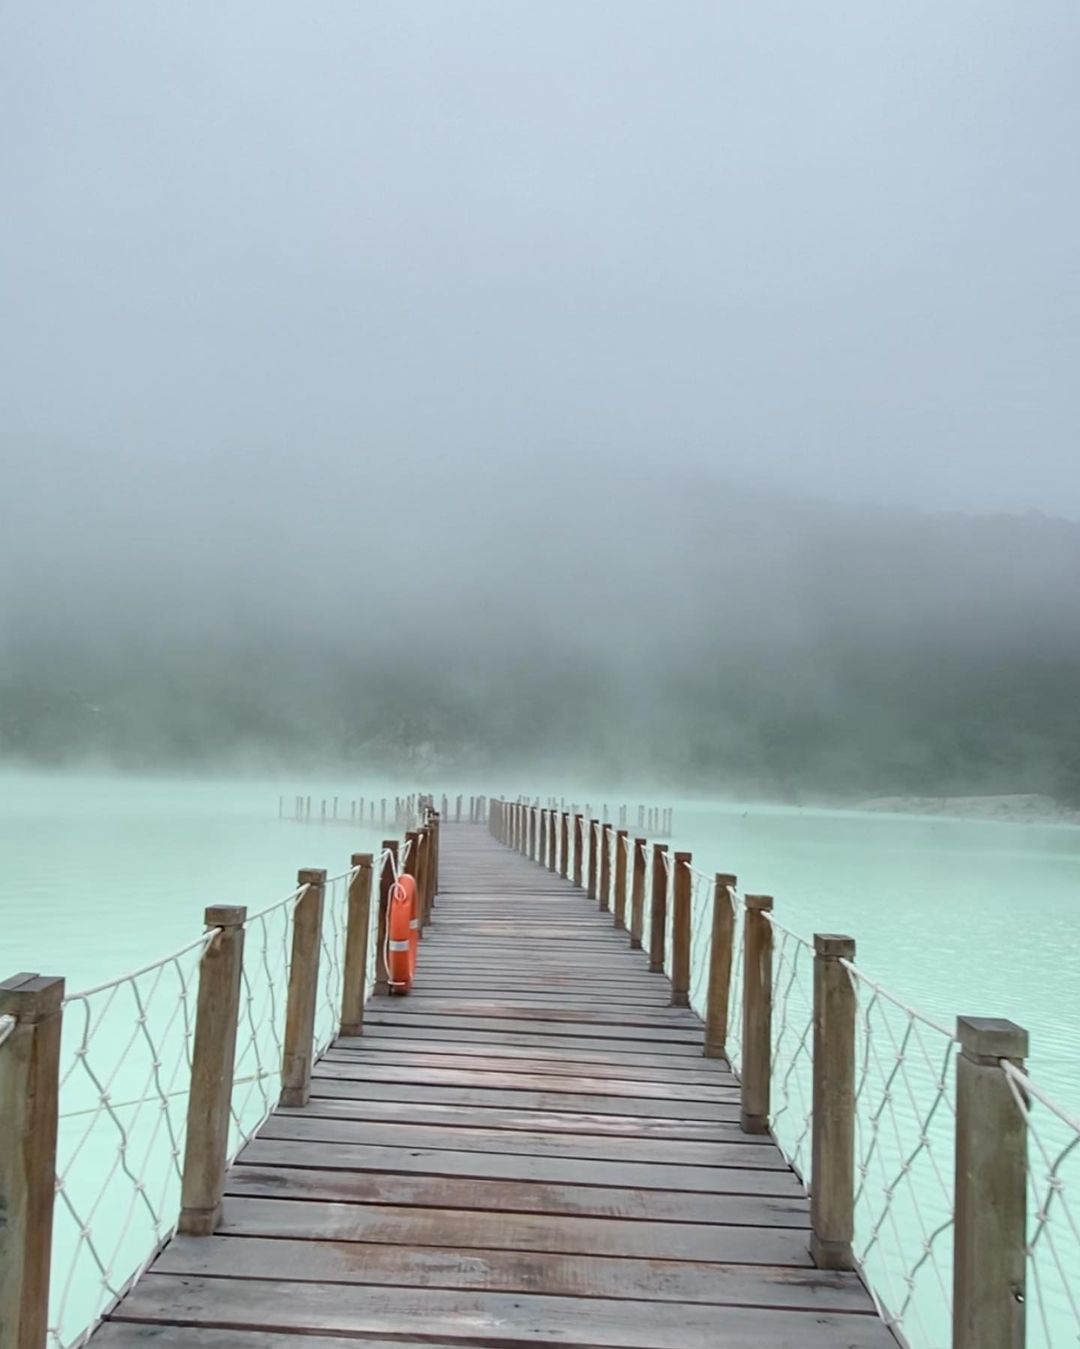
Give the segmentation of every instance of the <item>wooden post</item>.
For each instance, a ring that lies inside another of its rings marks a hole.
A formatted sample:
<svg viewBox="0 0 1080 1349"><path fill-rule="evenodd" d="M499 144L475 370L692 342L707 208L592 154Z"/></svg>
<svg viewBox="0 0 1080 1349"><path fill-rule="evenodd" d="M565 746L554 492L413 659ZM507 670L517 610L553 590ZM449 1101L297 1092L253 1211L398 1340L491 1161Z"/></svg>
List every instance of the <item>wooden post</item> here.
<svg viewBox="0 0 1080 1349"><path fill-rule="evenodd" d="M600 833L598 894L600 911L606 912L610 910L611 866L610 846L612 834L612 826L606 822L602 824Z"/></svg>
<svg viewBox="0 0 1080 1349"><path fill-rule="evenodd" d="M556 872L557 868L558 816L553 806L549 812L548 841L548 865L551 872Z"/></svg>
<svg viewBox="0 0 1080 1349"><path fill-rule="evenodd" d="M773 898L768 896L746 895L745 900L745 915L741 1095L741 1128L745 1133L767 1134L769 1126L771 1078L771 1039L773 931L765 915L773 910Z"/></svg>
<svg viewBox="0 0 1080 1349"><path fill-rule="evenodd" d="M614 897L613 905L614 923L618 928L625 928L626 918L626 905L627 859L626 855L627 839L627 829L621 828L616 832L615 845Z"/></svg>
<svg viewBox="0 0 1080 1349"><path fill-rule="evenodd" d="M598 863L597 853L598 849L597 820L590 818L588 824L587 888L587 892L590 898L597 899Z"/></svg>
<svg viewBox="0 0 1080 1349"><path fill-rule="evenodd" d="M441 829L442 817L436 813L432 818L431 823L433 849L432 854L432 863L429 876L429 909L433 909L440 887L439 877L440 873Z"/></svg>
<svg viewBox="0 0 1080 1349"><path fill-rule="evenodd" d="M663 972L665 957L667 906L667 874L663 856L667 851L667 844L653 843L650 929L649 966L650 972Z"/></svg>
<svg viewBox="0 0 1080 1349"><path fill-rule="evenodd" d="M631 906L630 941L631 949L642 949L645 885L647 840L642 837L636 837L633 842L631 874Z"/></svg>
<svg viewBox="0 0 1080 1349"><path fill-rule="evenodd" d="M692 854L688 852L674 852L673 858L672 901L673 905L672 924L672 984L671 1005L689 1007L691 920L692 883L691 870Z"/></svg>
<svg viewBox="0 0 1080 1349"><path fill-rule="evenodd" d="M547 865L548 855L548 818L549 812L545 809L539 810L537 861L542 865Z"/></svg>
<svg viewBox="0 0 1080 1349"><path fill-rule="evenodd" d="M423 826L417 831L416 846L416 867L412 874L416 881L416 915L419 940L423 935L423 930L430 922L427 908L428 890L428 873L430 844L428 826Z"/></svg>
<svg viewBox="0 0 1080 1349"><path fill-rule="evenodd" d="M372 996L387 996L389 992L388 972L385 962L388 914L390 893L394 880L394 871L398 856L398 843L396 839L382 841L383 860L380 872L376 937L375 980Z"/></svg>
<svg viewBox="0 0 1080 1349"><path fill-rule="evenodd" d="M225 1181L236 1041L239 1015L246 907L212 906L205 909L204 920L207 929L222 929L209 941L200 963L181 1194L181 1208L178 1230L184 1235L207 1236L214 1232L220 1220Z"/></svg>
<svg viewBox="0 0 1080 1349"><path fill-rule="evenodd" d="M22 972L0 983L0 1017L14 1017L14 1025L0 1049L0 1220L0 1349L46 1349L58 1123L59 1065L64 979Z"/></svg>
<svg viewBox="0 0 1080 1349"><path fill-rule="evenodd" d="M280 1105L290 1108L308 1104L313 1053L314 1025L317 999L321 925L326 873L325 869L303 869L298 874L298 883L309 887L296 904L293 916L293 934L287 996Z"/></svg>
<svg viewBox="0 0 1080 1349"><path fill-rule="evenodd" d="M526 808L527 814L526 849L526 855L529 860L532 860L535 854L536 842L536 811L531 805Z"/></svg>
<svg viewBox="0 0 1080 1349"><path fill-rule="evenodd" d="M563 878L569 878L569 813L563 810L560 815L560 873Z"/></svg>
<svg viewBox="0 0 1080 1349"><path fill-rule="evenodd" d="M574 846L572 883L576 886L581 888L583 873L584 835L583 824L583 817L580 813L574 815Z"/></svg>
<svg viewBox="0 0 1080 1349"><path fill-rule="evenodd" d="M363 1032L363 1020L366 990L373 862L372 854L353 854L350 860L354 873L350 881L347 902L347 917L340 1024L340 1034L344 1036L360 1036Z"/></svg>
<svg viewBox="0 0 1080 1349"><path fill-rule="evenodd" d="M1027 1126L1000 1062L1005 1059L1022 1068L1029 1049L1027 1031L1010 1021L990 1018L960 1017L957 1022L956 1119L953 1334L953 1349L1022 1349L1025 1343Z"/></svg>
<svg viewBox="0 0 1080 1349"><path fill-rule="evenodd" d="M855 960L856 942L849 936L814 934L811 1220L811 1257L818 1268L847 1271L855 1268L852 1250L854 1223L855 1057L856 999L851 980L841 961Z"/></svg>
<svg viewBox="0 0 1080 1349"><path fill-rule="evenodd" d="M731 892L738 882L734 874L716 873L714 884L704 1050L705 1057L726 1058L726 1041L734 944L734 906Z"/></svg>

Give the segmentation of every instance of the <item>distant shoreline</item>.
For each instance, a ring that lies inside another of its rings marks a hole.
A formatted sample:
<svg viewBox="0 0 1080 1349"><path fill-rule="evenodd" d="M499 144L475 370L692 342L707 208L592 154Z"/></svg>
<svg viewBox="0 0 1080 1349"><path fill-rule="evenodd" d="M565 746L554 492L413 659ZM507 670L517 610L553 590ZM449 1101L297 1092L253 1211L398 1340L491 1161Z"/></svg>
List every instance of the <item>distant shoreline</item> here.
<svg viewBox="0 0 1080 1349"><path fill-rule="evenodd" d="M1080 811L1065 806L1048 796L1037 794L1004 794L1000 795L939 797L905 796L874 798L858 802L856 808L868 812L893 813L1017 823L1080 825Z"/></svg>

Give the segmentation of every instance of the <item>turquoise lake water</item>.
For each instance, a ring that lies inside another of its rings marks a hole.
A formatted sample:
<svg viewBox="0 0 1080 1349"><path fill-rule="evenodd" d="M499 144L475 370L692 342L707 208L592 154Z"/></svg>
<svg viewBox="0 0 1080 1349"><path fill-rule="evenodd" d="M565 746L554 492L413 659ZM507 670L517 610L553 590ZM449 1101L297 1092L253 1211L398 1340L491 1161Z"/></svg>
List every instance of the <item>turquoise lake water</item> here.
<svg viewBox="0 0 1080 1349"><path fill-rule="evenodd" d="M691 850L696 868L736 872L742 892L773 894L777 919L798 933L841 932L856 938L859 967L930 1017L950 1026L957 1013L1009 1017L1031 1032L1031 1075L1064 1104L1080 1112L1080 829L675 799L659 791L565 790L566 801L647 801L675 806L673 847ZM223 902L260 909L292 892L302 865L345 871L352 851L375 850L395 828L320 825L317 801L337 795L344 816L352 799L390 797L412 787L384 782L140 779L106 775L0 774L0 907L4 975L24 969L64 975L71 992L107 980L199 937L204 907ZM130 1232L117 1218L116 1251L104 1290L94 1261L83 1251L63 1316L67 1332L96 1310L144 1253L150 1229L136 1219ZM940 1203L931 1177L916 1170L917 1184L928 1187L905 1207L898 1202L899 1226L882 1234L880 1250L891 1240L902 1276L901 1248L921 1239L916 1227ZM926 1270L905 1331L919 1349L947 1342L937 1294ZM1074 1343L1076 1331L1060 1288L1044 1296L1053 1322L1029 1338L1032 1344ZM170 1123L182 1125L183 1098L180 1092L146 1136L147 1156L157 1156ZM311 825L277 820L279 794L290 804L300 790L317 802ZM264 923L263 959L284 958L285 911ZM167 974L181 980L194 974L197 950ZM902 1131L918 1125L918 1102L899 1115ZM794 1072L788 1121L798 1122L798 1072ZM93 1094L75 1078L69 1091L69 1105ZM793 1026L805 1012L795 989L789 1009ZM117 1008L115 1028L106 1023L100 1038L124 1035ZM92 1144L70 1166L91 1170ZM925 1096L936 1072L925 1071L915 1087ZM159 988L154 1008L180 1004ZM102 1142L98 1166L115 1150L110 1140ZM1067 1192L1080 1215L1075 1180ZM166 1186L163 1208L175 1202Z"/></svg>

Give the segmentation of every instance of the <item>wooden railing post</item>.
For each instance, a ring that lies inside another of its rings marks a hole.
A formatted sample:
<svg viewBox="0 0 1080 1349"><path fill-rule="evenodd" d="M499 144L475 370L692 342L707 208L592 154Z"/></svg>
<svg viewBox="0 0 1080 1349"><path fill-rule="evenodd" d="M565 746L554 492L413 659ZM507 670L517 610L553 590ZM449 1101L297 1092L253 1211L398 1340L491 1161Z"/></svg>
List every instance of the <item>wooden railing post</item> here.
<svg viewBox="0 0 1080 1349"><path fill-rule="evenodd" d="M1008 1020L960 1016L957 1021L956 1120L954 1255L953 1266L953 1349L1022 1349L1025 1343L1027 1187L1027 1124L1000 1063L1005 1059L1022 1068L1029 1049L1027 1031Z"/></svg>
<svg viewBox="0 0 1080 1349"><path fill-rule="evenodd" d="M692 878L690 869L692 860L691 852L674 852L673 859L672 899L673 907L672 924L671 1001L672 1006L689 1006Z"/></svg>
<svg viewBox="0 0 1080 1349"><path fill-rule="evenodd" d="M548 820L549 814L548 810L543 808L539 811L537 860L542 866L546 866L548 862Z"/></svg>
<svg viewBox="0 0 1080 1349"><path fill-rule="evenodd" d="M222 929L209 941L200 963L182 1182L179 1232L188 1235L211 1235L219 1223L224 1190L243 959L245 907L213 906L205 909L204 920L207 929Z"/></svg>
<svg viewBox="0 0 1080 1349"><path fill-rule="evenodd" d="M438 856L442 834L442 815L433 815L430 820L431 840L431 864L427 873L427 908L432 909L436 906L436 897L438 893Z"/></svg>
<svg viewBox="0 0 1080 1349"><path fill-rule="evenodd" d="M0 1048L0 1203L0 1349L46 1349L58 1123L59 1066L64 979L22 972L0 983L0 1017L14 1017L14 1024Z"/></svg>
<svg viewBox="0 0 1080 1349"><path fill-rule="evenodd" d="M584 845L584 823L583 816L579 813L574 815L574 846L572 876L572 881L575 886L581 887L583 875Z"/></svg>
<svg viewBox="0 0 1080 1349"><path fill-rule="evenodd" d="M423 936L423 929L427 927L430 920L428 910L428 882L430 843L430 834L427 825L417 830L416 851L416 867L413 873L416 881L416 910L417 928L421 941Z"/></svg>
<svg viewBox="0 0 1080 1349"><path fill-rule="evenodd" d="M298 883L308 887L295 906L293 916L293 933L287 995L280 1104L287 1107L298 1107L308 1104L313 1053L314 1024L317 998L321 927L326 873L325 869L303 869L298 874Z"/></svg>
<svg viewBox="0 0 1080 1349"><path fill-rule="evenodd" d="M556 872L557 868L558 819L556 810L553 806L549 811L548 832L548 867L552 872Z"/></svg>
<svg viewBox="0 0 1080 1349"><path fill-rule="evenodd" d="M378 910L376 928L375 978L373 996L387 996L389 992L389 980L385 960L390 892L393 884L399 845L396 839L382 841L383 858L379 878Z"/></svg>
<svg viewBox="0 0 1080 1349"><path fill-rule="evenodd" d="M594 900L597 896L598 863L597 854L598 847L597 828L598 821L590 817L588 824L587 880L587 894Z"/></svg>
<svg viewBox="0 0 1080 1349"><path fill-rule="evenodd" d="M767 1134L769 1126L771 1079L771 1040L773 931L765 915L773 910L773 898L768 896L746 895L745 914L741 1088L741 1128L745 1133Z"/></svg>
<svg viewBox="0 0 1080 1349"><path fill-rule="evenodd" d="M704 1050L705 1057L725 1058L734 943L734 907L732 894L738 879L732 874L716 873L714 884Z"/></svg>
<svg viewBox="0 0 1080 1349"><path fill-rule="evenodd" d="M610 847L612 834L612 826L606 822L602 824L600 833L599 884L599 910L605 912L610 911L611 865Z"/></svg>
<svg viewBox="0 0 1080 1349"><path fill-rule="evenodd" d="M365 1001L369 943L370 913L373 871L373 859L371 854L353 854L350 860L354 873L350 881L348 893L340 1026L340 1034L344 1036L360 1036L363 1032L363 1020Z"/></svg>
<svg viewBox="0 0 1080 1349"><path fill-rule="evenodd" d="M664 857L668 850L666 844L654 842L652 857L652 890L650 924L649 968L651 972L662 972L664 967L666 944L667 910L667 874Z"/></svg>
<svg viewBox="0 0 1080 1349"><path fill-rule="evenodd" d="M814 934L811 1220L811 1257L820 1269L853 1270L855 1090L855 1043L856 999L851 980L841 961L855 959L856 943L849 936Z"/></svg>
<svg viewBox="0 0 1080 1349"><path fill-rule="evenodd" d="M631 871L631 906L630 941L631 949L641 949L643 940L644 900L646 869L646 857L647 839L637 836L633 842L632 866Z"/></svg>
<svg viewBox="0 0 1080 1349"><path fill-rule="evenodd" d="M615 925L620 928L625 928L626 918L626 904L627 860L626 856L627 830L623 827L617 831L615 841L615 859L613 912Z"/></svg>
<svg viewBox="0 0 1080 1349"><path fill-rule="evenodd" d="M569 839L570 835L569 824L569 813L563 810L560 815L560 873L563 878L569 879Z"/></svg>

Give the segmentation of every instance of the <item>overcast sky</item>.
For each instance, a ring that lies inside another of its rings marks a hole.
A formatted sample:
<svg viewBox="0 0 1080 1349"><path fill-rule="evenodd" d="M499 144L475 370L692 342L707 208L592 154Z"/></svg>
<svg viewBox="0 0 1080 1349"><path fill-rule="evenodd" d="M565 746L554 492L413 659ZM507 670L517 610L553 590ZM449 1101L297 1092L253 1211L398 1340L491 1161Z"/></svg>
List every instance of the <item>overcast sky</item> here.
<svg viewBox="0 0 1080 1349"><path fill-rule="evenodd" d="M271 496L283 531L310 524L305 504L358 501L377 468L448 457L482 475L492 457L589 455L699 470L846 499L979 509L1046 509L1080 518L1079 9L1074 0L852 0L848 3L661 0L385 0L1 0L0 50L0 449L9 517L46 519L50 499L66 498L92 527L111 499L169 501L188 519L208 500Z"/></svg>

